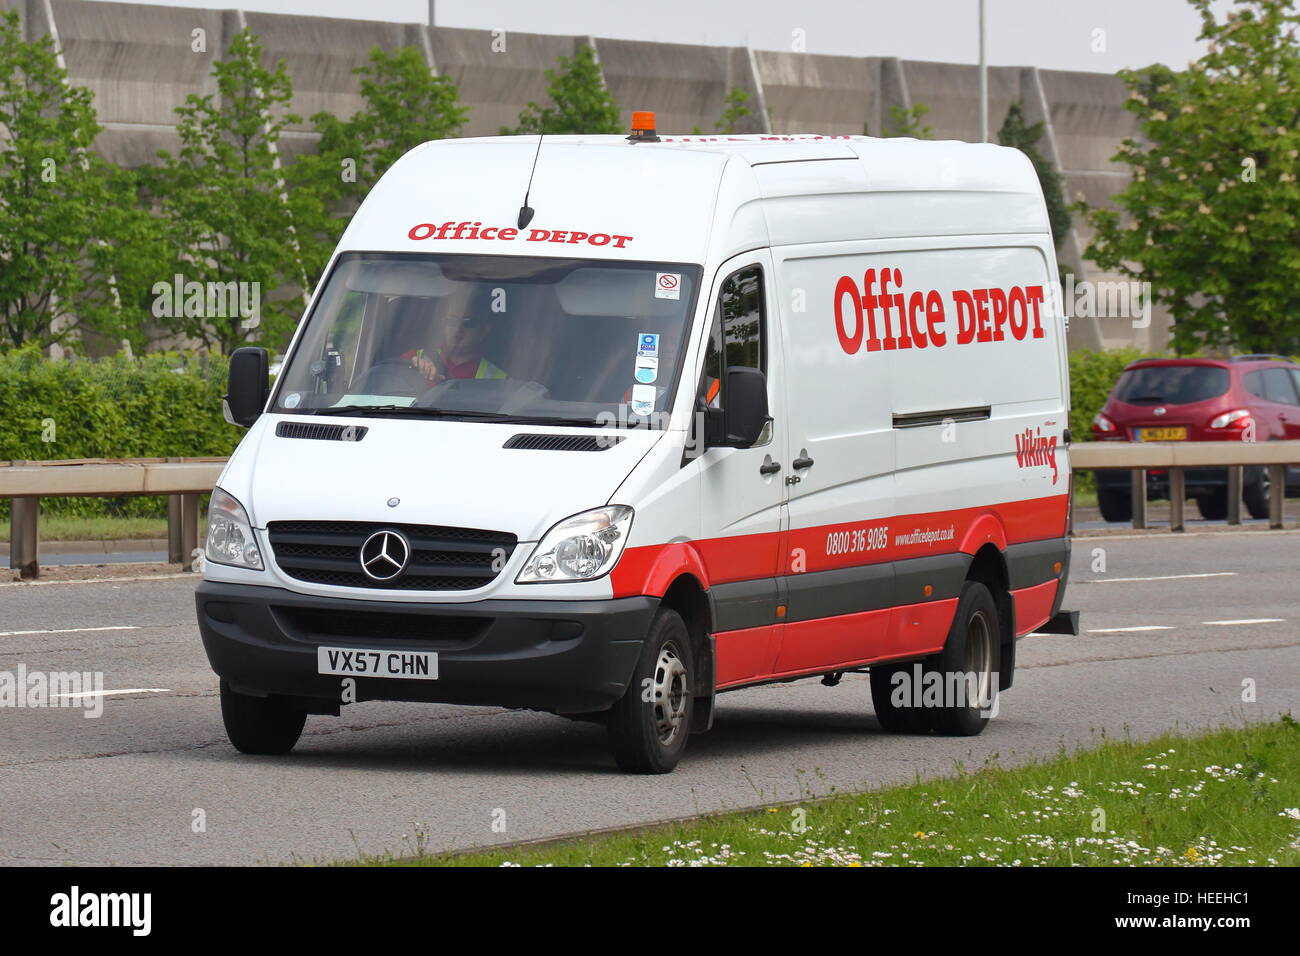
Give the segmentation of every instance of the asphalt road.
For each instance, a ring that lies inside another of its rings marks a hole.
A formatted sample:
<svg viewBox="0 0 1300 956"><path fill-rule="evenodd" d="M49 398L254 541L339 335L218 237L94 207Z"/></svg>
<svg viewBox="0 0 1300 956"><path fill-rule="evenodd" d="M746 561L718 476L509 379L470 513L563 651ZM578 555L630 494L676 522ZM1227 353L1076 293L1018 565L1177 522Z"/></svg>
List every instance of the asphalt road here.
<svg viewBox="0 0 1300 956"><path fill-rule="evenodd" d="M354 705L340 718L312 717L295 752L282 758L251 758L238 755L223 737L216 691L193 621L193 578L0 586L0 671L103 671L107 694L98 720L78 708L0 708L0 863L224 864L330 860L410 850L418 839L432 851L533 839L876 786L980 765L994 755L1007 765L1108 736L1146 737L1168 730L1242 724L1300 708L1300 532L1251 532L1082 538L1077 541L1066 606L1083 611L1081 636L1033 636L1021 642L1015 687L1003 697L1000 714L980 738L907 737L883 734L873 716L866 676L850 675L834 689L809 680L722 695L714 732L694 739L678 771L663 777L623 776L606 753L603 729L546 715L483 708L373 703ZM1255 701L1242 701L1246 680L1255 682Z"/></svg>

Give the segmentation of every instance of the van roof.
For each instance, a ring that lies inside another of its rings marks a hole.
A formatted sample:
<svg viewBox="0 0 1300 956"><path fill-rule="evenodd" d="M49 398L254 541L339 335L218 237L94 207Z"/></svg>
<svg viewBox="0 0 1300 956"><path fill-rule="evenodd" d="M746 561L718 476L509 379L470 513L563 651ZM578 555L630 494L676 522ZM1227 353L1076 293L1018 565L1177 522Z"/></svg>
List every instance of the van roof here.
<svg viewBox="0 0 1300 956"><path fill-rule="evenodd" d="M358 211L340 243L340 249L580 257L699 263L763 246L905 237L1002 234L1044 235L1051 232L1036 173L1023 152L997 145L895 138L795 134L789 135L661 136L659 141L630 141L623 135L553 135L504 136L435 140L412 149L384 175ZM430 234L429 223L462 222L511 231L531 180L528 203L536 212L527 234L502 243ZM626 237L591 243L586 237Z"/></svg>
<svg viewBox="0 0 1300 956"><path fill-rule="evenodd" d="M986 152L1007 149L993 144L979 144L953 140L920 140L909 137L874 137L862 135L809 134L664 135L657 140L632 140L620 134L545 135L541 141L543 146L562 145L617 147L625 150L706 152L737 156L752 165L860 157L881 163L903 162L905 154L917 148L932 155L970 156L972 151ZM524 143L535 148L540 140L534 135L476 137L431 141L418 148L441 144L501 144Z"/></svg>

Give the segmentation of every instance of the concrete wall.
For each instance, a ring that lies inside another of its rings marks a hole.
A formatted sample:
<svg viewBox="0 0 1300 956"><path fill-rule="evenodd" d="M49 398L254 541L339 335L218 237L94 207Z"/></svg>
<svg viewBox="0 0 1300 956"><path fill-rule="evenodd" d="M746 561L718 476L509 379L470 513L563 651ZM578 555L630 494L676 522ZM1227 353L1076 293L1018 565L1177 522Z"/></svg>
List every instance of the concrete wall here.
<svg viewBox="0 0 1300 956"><path fill-rule="evenodd" d="M663 133L690 134L696 126L705 134L714 134L725 105L724 98L734 86L743 89L750 97L746 105L752 113L737 124L736 133L765 132L763 117L758 107L758 91L745 48L709 47L600 38L596 43L603 74L612 97L621 108L625 126L629 126L632 110L655 110L658 130Z"/></svg>
<svg viewBox="0 0 1300 956"><path fill-rule="evenodd" d="M771 130L776 133L820 133L861 135L865 126L877 135L881 129L881 60L877 58L858 58L838 56L815 56L802 53L755 50L753 55L771 119Z"/></svg>
<svg viewBox="0 0 1300 956"><path fill-rule="evenodd" d="M435 67L457 84L463 104L470 108L465 135L496 135L502 127L516 127L520 111L531 101L544 106L548 101L545 70L554 68L560 56L572 57L586 38L542 35L508 32L494 36L493 31L444 28L432 29L417 25L414 30L428 38Z"/></svg>
<svg viewBox="0 0 1300 956"><path fill-rule="evenodd" d="M433 68L453 79L470 111L465 133L488 136L516 123L527 102L547 103L546 70L585 44L594 46L604 79L627 124L632 109L654 109L662 132L687 133L694 127L713 134L731 87L746 90L753 113L739 124L738 132L880 134L890 127L890 106L926 105L933 138L975 140L979 134L977 70L975 66L871 57L862 58L572 36L558 36L245 12L233 9L198 9L65 0L0 0L0 9L19 9L27 36L56 35L72 82L92 89L103 131L94 147L107 158L126 165L149 163L160 149L176 149L175 110L190 93L213 93L212 64L244 24L260 36L270 60L284 60L295 90L290 110L303 118L281 140L286 155L314 148L310 117L321 110L348 117L362 107L355 68L365 63L371 47L417 46ZM1044 153L1063 173L1068 199L1102 203L1125 185L1127 173L1109 161L1123 138L1137 133L1132 116L1121 107L1127 92L1114 76L996 66L989 69L990 137L995 139L1011 101L1021 98L1031 121L1045 121ZM1147 349L1163 347L1168 319L1159 315L1151 329L1133 329L1126 320L1076 320L1071 326L1071 343L1084 346L1135 344ZM1079 217L1060 253L1063 266L1084 279L1107 279L1081 257L1091 237ZM206 48L196 52L194 30L202 30Z"/></svg>

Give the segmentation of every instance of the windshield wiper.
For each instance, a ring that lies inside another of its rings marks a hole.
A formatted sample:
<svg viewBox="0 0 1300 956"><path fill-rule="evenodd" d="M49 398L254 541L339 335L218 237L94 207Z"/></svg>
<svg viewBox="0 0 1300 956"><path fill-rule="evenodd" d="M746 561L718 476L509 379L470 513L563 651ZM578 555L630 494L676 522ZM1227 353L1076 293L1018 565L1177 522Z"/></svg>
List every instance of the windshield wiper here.
<svg viewBox="0 0 1300 956"><path fill-rule="evenodd" d="M542 425L551 425L571 427L605 427L603 423L593 418L566 417L526 416L508 416L510 421L517 424Z"/></svg>
<svg viewBox="0 0 1300 956"><path fill-rule="evenodd" d="M447 409L426 406L410 405L382 404L378 405L350 405L321 408L310 410L311 414L320 415L352 415L364 417L369 414L384 415L402 415L427 418L448 417L483 418L495 420L510 417L497 412Z"/></svg>
<svg viewBox="0 0 1300 956"><path fill-rule="evenodd" d="M481 410L463 410L411 405L381 404L377 405L351 405L327 407L302 411L317 415L353 415L361 417L368 415L388 415L430 418L464 418L525 425L550 425L572 427L599 427L605 424L593 418L523 415Z"/></svg>

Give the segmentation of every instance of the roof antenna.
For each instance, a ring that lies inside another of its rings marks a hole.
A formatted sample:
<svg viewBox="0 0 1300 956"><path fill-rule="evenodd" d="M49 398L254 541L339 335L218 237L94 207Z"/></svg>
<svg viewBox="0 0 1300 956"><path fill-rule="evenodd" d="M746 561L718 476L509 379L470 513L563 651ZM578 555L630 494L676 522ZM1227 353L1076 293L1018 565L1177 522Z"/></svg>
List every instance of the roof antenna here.
<svg viewBox="0 0 1300 956"><path fill-rule="evenodd" d="M535 212L528 204L529 196L544 133L544 124L539 131L539 137L523 203L518 212L517 225L519 229L525 228L533 219Z"/></svg>

